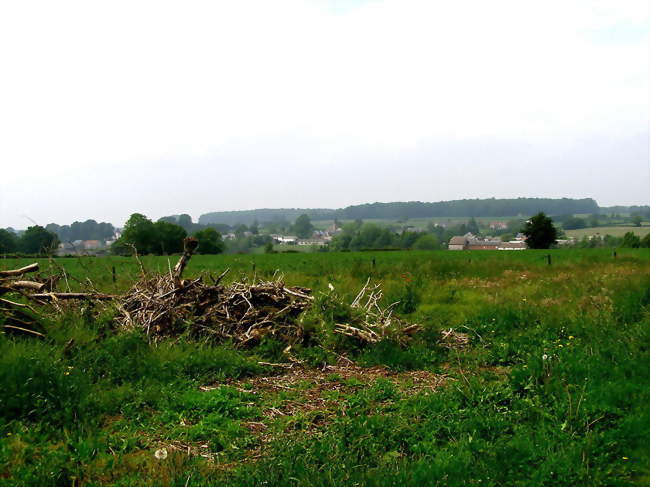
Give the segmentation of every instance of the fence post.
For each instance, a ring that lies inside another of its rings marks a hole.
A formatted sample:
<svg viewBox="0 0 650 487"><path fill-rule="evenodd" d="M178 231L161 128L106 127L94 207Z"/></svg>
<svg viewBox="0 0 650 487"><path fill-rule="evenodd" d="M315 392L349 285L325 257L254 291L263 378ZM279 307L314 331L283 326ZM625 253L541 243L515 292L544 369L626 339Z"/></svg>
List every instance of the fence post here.
<svg viewBox="0 0 650 487"><path fill-rule="evenodd" d="M112 282L115 283L116 283L116 270L115 266L112 266Z"/></svg>
<svg viewBox="0 0 650 487"><path fill-rule="evenodd" d="M547 258L548 265L551 265L552 263L551 255L549 254L548 253Z"/></svg>

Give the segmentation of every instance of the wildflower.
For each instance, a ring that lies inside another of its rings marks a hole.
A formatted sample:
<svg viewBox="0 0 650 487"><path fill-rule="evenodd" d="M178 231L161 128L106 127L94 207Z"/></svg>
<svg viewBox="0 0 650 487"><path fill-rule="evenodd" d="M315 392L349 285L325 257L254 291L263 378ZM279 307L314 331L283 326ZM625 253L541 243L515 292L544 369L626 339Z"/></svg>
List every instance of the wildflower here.
<svg viewBox="0 0 650 487"><path fill-rule="evenodd" d="M334 286L330 283L328 283L328 288L329 286L330 291L334 291Z"/></svg>
<svg viewBox="0 0 650 487"><path fill-rule="evenodd" d="M543 354L542 356L542 360L546 360L548 359L548 355L547 354Z"/></svg>
<svg viewBox="0 0 650 487"><path fill-rule="evenodd" d="M568 338L571 340L575 338L574 336L570 335Z"/></svg>
<svg viewBox="0 0 650 487"><path fill-rule="evenodd" d="M162 448L155 451L154 455L156 459L162 460L166 459L168 454L166 449L164 448Z"/></svg>
<svg viewBox="0 0 650 487"><path fill-rule="evenodd" d="M559 348L563 348L563 345L561 344L558 345Z"/></svg>
<svg viewBox="0 0 650 487"><path fill-rule="evenodd" d="M71 373L69 371L65 371L64 374L65 375L67 376Z"/></svg>
<svg viewBox="0 0 650 487"><path fill-rule="evenodd" d="M629 458L625 456L623 456L622 459L625 460L629 460Z"/></svg>

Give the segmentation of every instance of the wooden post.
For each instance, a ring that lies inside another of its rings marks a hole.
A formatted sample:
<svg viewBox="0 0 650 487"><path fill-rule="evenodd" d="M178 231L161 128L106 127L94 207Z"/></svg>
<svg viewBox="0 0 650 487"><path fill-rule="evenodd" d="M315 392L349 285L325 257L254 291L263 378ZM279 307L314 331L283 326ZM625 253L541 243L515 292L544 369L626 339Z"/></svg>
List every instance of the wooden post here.
<svg viewBox="0 0 650 487"><path fill-rule="evenodd" d="M616 258L617 258L617 253L614 249L613 253L613 257Z"/></svg>
<svg viewBox="0 0 650 487"><path fill-rule="evenodd" d="M116 270L115 266L112 266L112 282L115 283L116 283Z"/></svg>
<svg viewBox="0 0 650 487"><path fill-rule="evenodd" d="M374 270L376 266L376 262L374 256L372 259L372 267Z"/></svg>
<svg viewBox="0 0 650 487"><path fill-rule="evenodd" d="M551 265L552 264L551 255L549 254L548 253L547 258L548 265Z"/></svg>

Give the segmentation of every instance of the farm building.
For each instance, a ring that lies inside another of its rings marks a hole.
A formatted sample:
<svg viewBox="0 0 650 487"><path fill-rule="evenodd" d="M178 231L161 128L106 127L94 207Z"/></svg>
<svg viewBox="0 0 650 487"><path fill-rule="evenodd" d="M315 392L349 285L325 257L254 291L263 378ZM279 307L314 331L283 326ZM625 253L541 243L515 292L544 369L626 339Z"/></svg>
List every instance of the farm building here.
<svg viewBox="0 0 650 487"><path fill-rule="evenodd" d="M455 236L450 239L448 246L448 250L522 250L526 248L525 242L520 240L505 242L492 238L480 238L470 233L463 236Z"/></svg>
<svg viewBox="0 0 650 487"><path fill-rule="evenodd" d="M527 248L527 247L524 241L511 241L507 242L503 242L498 246L497 250L523 250Z"/></svg>
<svg viewBox="0 0 650 487"><path fill-rule="evenodd" d="M448 246L448 250L463 250L467 249L468 245L468 238L464 236L455 236L450 239Z"/></svg>

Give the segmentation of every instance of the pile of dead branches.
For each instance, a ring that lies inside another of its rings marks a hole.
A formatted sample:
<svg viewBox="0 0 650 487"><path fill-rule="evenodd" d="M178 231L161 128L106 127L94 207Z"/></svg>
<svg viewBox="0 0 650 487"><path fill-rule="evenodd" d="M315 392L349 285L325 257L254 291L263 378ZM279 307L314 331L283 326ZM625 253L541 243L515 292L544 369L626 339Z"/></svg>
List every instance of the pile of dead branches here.
<svg viewBox="0 0 650 487"><path fill-rule="evenodd" d="M148 274L137 256L142 276L127 293L121 296L112 296L97 292L92 285L90 293L56 292L55 287L61 276L43 278L38 275L31 280L24 280L24 274L38 271L38 263L16 270L0 271L0 319L5 329L42 336L37 326L39 315L31 305L47 305L55 311L64 311L63 303L69 300L114 300L118 311L116 322L123 328L142 328L152 341L185 336L221 341L231 341L240 346L256 343L264 336L270 336L290 344L300 342L305 333L300 316L314 301L310 289L286 286L281 278L265 281L243 279L226 286L221 284L227 270L218 277L204 276L189 280L182 279L182 274L198 244L197 239L189 238L184 241L184 251L175 267L165 274ZM379 283L372 286L368 280L349 307L352 312L350 322L336 324L334 331L372 344L387 338L403 341L420 330L420 326L405 322L393 314L394 303L384 308L379 304L383 296ZM329 294L328 300L340 300L335 294ZM67 276L61 268L62 275L67 285ZM8 299L13 293L17 298ZM212 283L206 283L208 277Z"/></svg>
<svg viewBox="0 0 650 487"><path fill-rule="evenodd" d="M335 324L334 332L357 338L364 342L375 343L388 338L401 342L407 339L417 332L421 330L420 325L407 323L393 313L393 309L399 302L392 303L383 309L380 304L383 294L380 284L370 285L370 278L366 283L351 304L351 308L359 312L354 323Z"/></svg>
<svg viewBox="0 0 650 487"><path fill-rule="evenodd" d="M250 283L245 280L226 286L219 284L227 271L209 284L204 283L203 276L193 280L182 280L181 275L195 247L189 238L185 247L185 252L174 269L167 274L149 276L143 271L143 276L120 301L118 322L126 328L141 327L152 340L183 335L213 339L217 341L231 340L239 345L256 342L267 334L289 343L298 342L303 335L303 327L297 318L309 305L313 298L309 289L285 286L281 279L273 281L254 281Z"/></svg>
<svg viewBox="0 0 650 487"><path fill-rule="evenodd" d="M0 271L0 316L4 331L24 333L43 337L39 324L39 313L29 304L21 301L27 300L33 304L54 306L58 308L58 302L63 300L94 299L112 299L112 296L96 293L86 293L56 292L56 285L59 280L59 275L46 277L36 274L29 280L25 278L25 274L38 272L40 264L34 263L18 269Z"/></svg>

